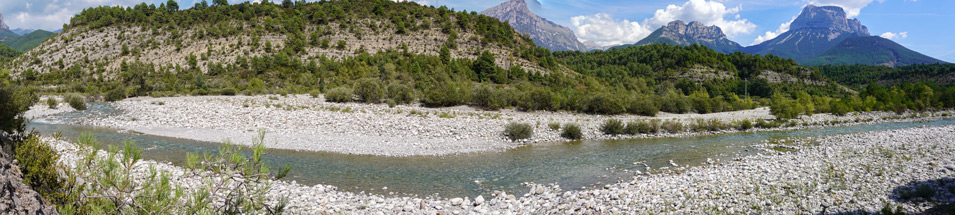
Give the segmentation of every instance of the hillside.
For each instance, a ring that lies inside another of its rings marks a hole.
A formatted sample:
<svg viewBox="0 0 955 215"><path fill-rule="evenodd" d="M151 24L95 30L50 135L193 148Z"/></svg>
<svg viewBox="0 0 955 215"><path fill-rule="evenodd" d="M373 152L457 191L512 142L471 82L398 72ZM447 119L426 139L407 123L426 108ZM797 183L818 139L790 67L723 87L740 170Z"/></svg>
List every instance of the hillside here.
<svg viewBox="0 0 955 215"><path fill-rule="evenodd" d="M577 51L586 51L590 49L580 42L572 30L566 27L557 24L538 16L530 11L525 0L510 0L501 4L483 11L482 14L494 17L509 23L511 27L520 32L528 35L538 46L547 48L553 51L564 51L568 50Z"/></svg>
<svg viewBox="0 0 955 215"><path fill-rule="evenodd" d="M4 68L6 64L21 54L23 53L8 46L1 44L0 45L0 68Z"/></svg>
<svg viewBox="0 0 955 215"><path fill-rule="evenodd" d="M856 64L871 65L882 65L891 67L918 64L925 64L944 63L944 62L911 50L890 40L876 36L862 37L848 38L819 56L802 64L807 65L852 65Z"/></svg>
<svg viewBox="0 0 955 215"><path fill-rule="evenodd" d="M13 38L0 42L1 43L11 47L21 52L25 52L38 46L44 41L49 38L53 36L55 33L43 30L35 30L25 35Z"/></svg>
<svg viewBox="0 0 955 215"><path fill-rule="evenodd" d="M253 58L295 58L301 64L322 59L335 60L399 50L409 53L437 56L443 47L448 47L450 58L476 59L484 50L494 54L497 65L504 68L515 66L534 72L545 72L555 65L541 64L533 43L494 18L466 12L455 12L445 8L423 7L415 3L367 0L369 1L338 1L284 5L247 3L182 10L143 4L127 9L120 7L106 7L90 8L73 17L67 29L41 45L39 49L26 53L14 63L14 71L32 70L38 73L48 73L54 70L75 67L85 70L105 70L107 77L115 77L123 62L136 62L183 71L183 67L192 67L207 73L211 67L239 66Z"/></svg>
<svg viewBox="0 0 955 215"><path fill-rule="evenodd" d="M721 53L731 53L743 48L739 44L728 39L718 26L706 26L699 22L695 21L688 23L679 20L668 23L669 24L658 29L645 38L632 45L619 46L614 48L622 48L630 46L638 46L661 43L675 45L688 46L692 44L699 44L707 47Z"/></svg>
<svg viewBox="0 0 955 215"><path fill-rule="evenodd" d="M939 85L947 85L955 83L955 64L920 64L916 65L902 66L896 67L860 65L832 65L818 66L814 68L834 81L855 88L862 88L869 84L873 83L885 85L897 85L907 83L932 82Z"/></svg>

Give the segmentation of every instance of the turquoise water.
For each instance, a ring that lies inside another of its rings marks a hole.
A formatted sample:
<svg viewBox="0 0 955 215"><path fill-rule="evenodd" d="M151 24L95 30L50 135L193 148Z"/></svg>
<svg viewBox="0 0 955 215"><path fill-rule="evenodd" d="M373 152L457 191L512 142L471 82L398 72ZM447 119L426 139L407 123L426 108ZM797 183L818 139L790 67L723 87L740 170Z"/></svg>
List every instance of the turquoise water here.
<svg viewBox="0 0 955 215"><path fill-rule="evenodd" d="M669 166L669 159L681 165L698 165L708 158L725 160L755 152L752 145L771 138L813 136L905 128L925 125L932 126L955 124L955 120L943 120L931 122L882 124L801 130L800 131L744 133L683 138L671 138L605 141L584 141L564 143L541 143L504 151L438 156L387 157L316 152L301 152L286 150L270 150L265 161L273 166L292 165L292 170L286 180L294 180L301 184L324 184L337 186L346 191L385 194L392 192L408 195L473 196L499 190L515 193L527 192L521 182L556 183L565 189L575 189L616 182L620 180L628 180L634 173L620 171L624 169L644 171L643 167L632 163L644 162L653 168ZM115 130L95 127L66 125L54 123L91 114L113 114L108 106L93 104L90 110L83 113L64 114L30 123L29 127L44 134L59 131L68 139L74 139L83 132L92 132L102 142L109 144L119 144L125 141L134 141L141 147L146 149L143 154L146 159L168 161L178 165L182 163L186 153L215 153L220 144L172 138L124 133L119 133Z"/></svg>

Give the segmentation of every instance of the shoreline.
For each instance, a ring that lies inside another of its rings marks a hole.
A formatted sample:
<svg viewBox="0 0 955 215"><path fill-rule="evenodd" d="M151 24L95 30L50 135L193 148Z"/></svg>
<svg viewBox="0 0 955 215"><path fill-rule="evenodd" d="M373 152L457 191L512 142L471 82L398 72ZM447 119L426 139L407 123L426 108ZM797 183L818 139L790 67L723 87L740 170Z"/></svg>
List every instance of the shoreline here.
<svg viewBox="0 0 955 215"><path fill-rule="evenodd" d="M955 137L955 125L931 127L925 126L913 128L791 139L760 144L760 153L710 165L661 169L660 174L636 174L632 179L589 189L565 191L557 185L526 184L531 190L525 194L511 194L496 192L489 196L465 197L409 197L366 194L339 191L337 187L325 185L304 186L292 181L272 181L273 188L267 195L272 201L289 196L290 213L390 214L397 213L424 214L501 214L592 213L608 214L635 213L683 214L692 213L769 213L876 212L886 205L910 213L919 213L941 205L955 203L955 146L950 143ZM45 137L62 156L60 162L69 165L79 159L74 144ZM146 161L138 168L158 167L175 175L184 173L183 168L162 162ZM929 200L907 194L923 184L931 186L937 191ZM202 182L184 175L175 178L173 182L187 187L198 186ZM791 149L786 151L772 150L777 147Z"/></svg>
<svg viewBox="0 0 955 215"><path fill-rule="evenodd" d="M250 145L250 141L261 129L266 131L266 145L270 148L303 151L317 151L359 155L394 156L435 156L479 152L500 151L537 143L570 141L559 136L559 131L547 127L551 123L576 123L583 129L583 140L611 140L680 137L687 137L745 132L784 131L839 126L943 119L954 114L951 110L930 113L926 116L911 114L900 116L890 112L876 112L854 113L841 117L828 114L817 114L796 119L797 125L792 127L757 128L741 131L734 128L716 131L646 134L609 136L599 132L600 124L609 119L619 119L625 122L655 119L678 122L687 127L698 119L709 120L714 119L728 124L736 120L775 119L766 107L749 110L704 114L679 114L661 113L654 117L627 115L612 116L592 115L563 112L520 112L512 110L482 111L467 107L428 108L415 105L400 105L393 108L383 104L329 103L320 98L312 98L306 95L290 95L286 97L274 95L257 96L200 96L156 98L145 97L133 98L108 104L123 112L117 115L92 117L63 122L67 124L103 127L144 134L209 142L222 142L230 139L233 144ZM528 140L508 141L501 133L508 122L528 123L534 127L534 134ZM30 118L42 118L53 114L76 111L64 104L52 110L39 103L24 115Z"/></svg>

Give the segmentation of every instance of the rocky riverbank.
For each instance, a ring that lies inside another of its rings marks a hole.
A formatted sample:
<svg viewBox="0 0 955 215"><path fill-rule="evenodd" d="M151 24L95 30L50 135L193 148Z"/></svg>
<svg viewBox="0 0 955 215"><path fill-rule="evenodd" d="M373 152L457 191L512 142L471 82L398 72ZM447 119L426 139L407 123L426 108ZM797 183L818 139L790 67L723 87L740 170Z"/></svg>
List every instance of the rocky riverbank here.
<svg viewBox="0 0 955 215"><path fill-rule="evenodd" d="M584 140L666 137L679 137L722 133L739 132L734 128L716 131L666 133L610 136L600 133L600 125L611 117L625 122L655 119L679 123L688 127L699 120L715 120L728 125L741 120L774 120L768 108L708 114L677 114L661 113L654 117L628 115L614 116L600 116L562 112L519 112L511 110L493 111L475 110L469 107L427 108L415 105L390 107L383 104L330 103L321 98L313 98L305 95L267 96L136 98L111 103L121 114L76 119L66 123L115 128L146 134L215 142L231 139L235 144L248 144L260 129L268 132L269 147L285 149L391 156L438 155L503 150L531 143L567 141L560 137L560 131L549 128L549 124L575 123L581 126ZM922 115L910 114L901 116L890 112L868 112L839 116L818 114L795 120L787 126L776 128L754 128L746 131L787 130L853 124L882 123L896 121L934 119L949 116L952 112L939 112ZM506 139L501 133L509 122L527 123L534 127L534 134L530 139L513 142ZM71 110L66 104L53 111L42 105L36 105L25 115L36 118Z"/></svg>
<svg viewBox="0 0 955 215"><path fill-rule="evenodd" d="M762 144L763 153L707 166L691 167L677 167L655 170L655 174L638 174L633 179L595 189L563 192L558 185L530 185L530 192L525 194L512 194L497 192L490 196L462 197L410 197L374 195L338 191L336 187L324 185L306 186L278 180L268 195L273 199L289 196L290 212L305 214L510 214L648 214L700 214L719 213L742 214L811 214L877 212L886 206L909 213L917 213L955 203L955 132L955 126L937 126L798 139L778 140ZM60 161L68 164L79 159L73 145L64 141L47 139L63 154ZM169 164L147 161L139 167L155 166L175 174L182 174L183 169ZM174 182L186 186L199 186L196 178L174 177Z"/></svg>

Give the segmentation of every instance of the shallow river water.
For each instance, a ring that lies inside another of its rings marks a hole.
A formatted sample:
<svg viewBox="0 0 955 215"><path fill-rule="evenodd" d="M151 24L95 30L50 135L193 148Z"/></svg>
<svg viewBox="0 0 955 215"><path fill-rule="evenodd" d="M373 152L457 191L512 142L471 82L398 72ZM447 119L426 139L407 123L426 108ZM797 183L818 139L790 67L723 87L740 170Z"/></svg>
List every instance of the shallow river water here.
<svg viewBox="0 0 955 215"><path fill-rule="evenodd" d="M800 130L796 131L743 133L682 138L668 138L535 144L504 151L438 156L388 157L284 150L269 150L265 161L274 167L291 165L292 170L286 180L293 180L306 185L319 184L334 185L345 191L386 194L390 192L423 196L437 193L441 196L474 196L500 190L518 194L526 192L521 182L556 183L565 189L576 189L627 180L635 173L626 170L645 170L643 166L634 164L641 161L654 169L670 165L670 160L680 165L700 165L708 158L726 160L756 152L753 145L772 138L813 136L896 129L927 125L932 126L955 124L955 119L929 122L911 123L895 123ZM120 132L114 129L69 125L57 123L69 118L82 117L92 114L109 114L114 110L102 104L91 104L91 110L78 113L66 113L31 122L28 127L44 134L60 131L66 139L75 139L83 132L92 132L99 141L108 144L120 144L124 141L133 141L146 150L142 153L146 159L168 161L178 165L182 164L186 153L216 153L220 143L214 143Z"/></svg>

